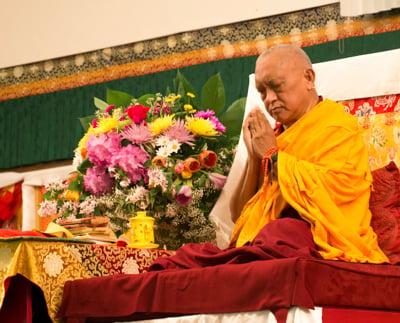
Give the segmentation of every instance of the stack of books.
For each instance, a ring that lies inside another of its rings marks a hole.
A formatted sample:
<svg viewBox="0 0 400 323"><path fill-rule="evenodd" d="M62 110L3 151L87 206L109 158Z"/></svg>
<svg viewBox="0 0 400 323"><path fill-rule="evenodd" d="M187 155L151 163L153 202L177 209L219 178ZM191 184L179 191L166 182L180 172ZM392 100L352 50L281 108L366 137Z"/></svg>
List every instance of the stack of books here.
<svg viewBox="0 0 400 323"><path fill-rule="evenodd" d="M99 216L93 217L58 221L57 224L63 227L69 231L73 234L75 238L80 239L89 240L99 244L115 243L117 239L114 233L108 226L109 218L104 216Z"/></svg>

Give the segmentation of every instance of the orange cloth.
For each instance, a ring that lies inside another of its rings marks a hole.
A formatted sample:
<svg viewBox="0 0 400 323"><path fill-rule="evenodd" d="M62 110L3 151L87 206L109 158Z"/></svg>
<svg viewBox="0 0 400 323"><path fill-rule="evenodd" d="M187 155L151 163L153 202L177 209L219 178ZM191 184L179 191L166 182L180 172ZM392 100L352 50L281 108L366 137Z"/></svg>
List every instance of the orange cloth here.
<svg viewBox="0 0 400 323"><path fill-rule="evenodd" d="M279 218L282 210L289 204L309 223L315 243L324 259L336 259L354 262L368 262L377 263L388 262L387 258L378 245L377 238L370 225L371 215L369 208L369 201L372 178L368 165L368 153L362 138L360 129L355 118L344 111L344 106L327 99L318 104L298 121L276 138L279 149L278 158L278 180L272 183L265 181L264 185L245 206L234 228L231 242L236 242L236 246L241 246L254 238L264 225L271 221Z"/></svg>

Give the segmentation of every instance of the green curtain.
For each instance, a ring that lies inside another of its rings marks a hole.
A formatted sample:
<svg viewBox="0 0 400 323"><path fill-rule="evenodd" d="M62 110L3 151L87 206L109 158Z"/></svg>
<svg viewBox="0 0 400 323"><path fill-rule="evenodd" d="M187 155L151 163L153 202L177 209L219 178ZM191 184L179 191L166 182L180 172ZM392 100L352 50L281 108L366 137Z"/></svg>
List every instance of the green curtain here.
<svg viewBox="0 0 400 323"><path fill-rule="evenodd" d="M0 169L4 169L72 158L74 150L83 133L78 118L94 113L93 97L105 98L106 88L124 91L138 97L146 93L164 92L167 86L172 87L172 82L178 70L170 70L162 72L123 79L56 92L26 97L0 102L0 152ZM253 73L256 56L250 56L223 60L181 68L180 70L192 84L199 94L201 87L210 76L219 72L224 82L228 107L234 100L247 95L248 85L248 75ZM334 41L304 48L314 64L315 63L392 49L400 48L400 31L396 31L366 36L348 38L338 41Z"/></svg>

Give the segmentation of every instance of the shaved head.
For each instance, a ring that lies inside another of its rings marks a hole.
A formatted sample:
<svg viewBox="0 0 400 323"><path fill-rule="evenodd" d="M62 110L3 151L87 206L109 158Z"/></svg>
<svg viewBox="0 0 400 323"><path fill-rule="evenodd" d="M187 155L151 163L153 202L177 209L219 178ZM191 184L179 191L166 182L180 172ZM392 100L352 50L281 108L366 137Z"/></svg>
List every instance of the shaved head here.
<svg viewBox="0 0 400 323"><path fill-rule="evenodd" d="M300 47L290 44L280 44L266 50L260 54L258 60L262 59L271 54L278 54L281 58L280 62L290 61L294 59L297 63L301 63L304 68L312 68L312 64L310 59L306 53Z"/></svg>

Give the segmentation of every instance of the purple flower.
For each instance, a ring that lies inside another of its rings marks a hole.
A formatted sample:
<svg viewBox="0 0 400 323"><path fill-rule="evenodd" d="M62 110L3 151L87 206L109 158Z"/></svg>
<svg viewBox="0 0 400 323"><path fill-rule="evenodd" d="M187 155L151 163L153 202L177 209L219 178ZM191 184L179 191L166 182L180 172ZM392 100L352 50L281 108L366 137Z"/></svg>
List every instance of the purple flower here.
<svg viewBox="0 0 400 323"><path fill-rule="evenodd" d="M111 156L117 152L120 148L120 137L118 133L114 132L110 132L108 133L101 133L99 136L91 135L86 143L87 153L90 162L97 166L106 167L110 165L111 160Z"/></svg>
<svg viewBox="0 0 400 323"><path fill-rule="evenodd" d="M186 206L191 202L192 198L192 191L190 187L186 185L182 186L178 194L174 193L174 197L177 202L178 203L183 206Z"/></svg>
<svg viewBox="0 0 400 323"><path fill-rule="evenodd" d="M112 157L112 165L117 166L117 165L123 170L128 173L128 175L132 183L135 183L143 178L144 178L146 170L143 165L149 158L148 154L140 148L132 145L127 146L123 147Z"/></svg>
<svg viewBox="0 0 400 323"><path fill-rule="evenodd" d="M213 172L209 174L209 178L212 183L216 188L216 189L221 190L224 186L226 182L227 178L227 177L221 174Z"/></svg>
<svg viewBox="0 0 400 323"><path fill-rule="evenodd" d="M93 194L97 196L107 193L111 192L114 182L113 180L103 167L94 166L93 168L88 168L84 176L84 180L83 184L86 190Z"/></svg>

